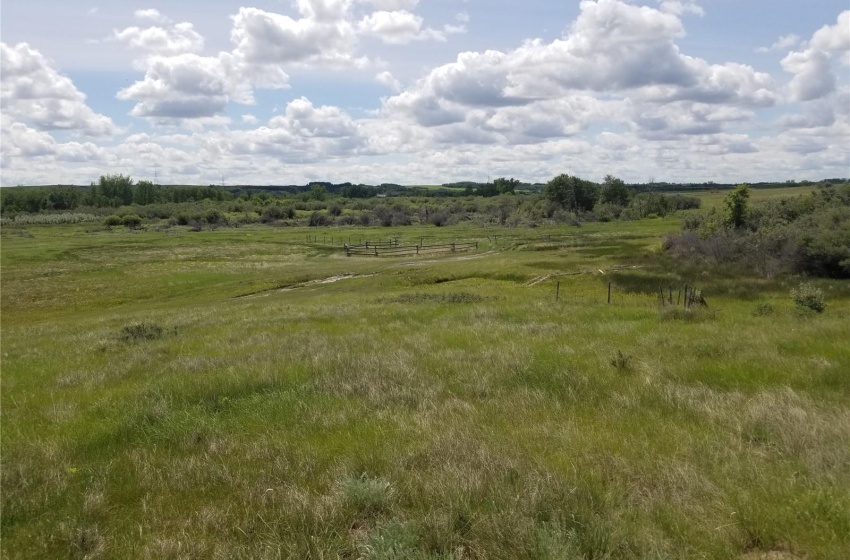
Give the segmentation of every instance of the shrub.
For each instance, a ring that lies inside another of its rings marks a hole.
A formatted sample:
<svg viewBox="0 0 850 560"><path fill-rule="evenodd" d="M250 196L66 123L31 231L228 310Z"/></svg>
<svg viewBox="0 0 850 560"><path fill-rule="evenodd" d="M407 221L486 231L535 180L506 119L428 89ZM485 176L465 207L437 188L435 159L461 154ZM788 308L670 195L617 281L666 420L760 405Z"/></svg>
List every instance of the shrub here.
<svg viewBox="0 0 850 560"><path fill-rule="evenodd" d="M162 338L166 330L160 325L150 322L142 322L128 325L123 327L119 335L120 340L127 342L146 340L153 340Z"/></svg>
<svg viewBox="0 0 850 560"><path fill-rule="evenodd" d="M623 373L627 373L631 371L632 367L631 360L632 362L632 356L623 354L619 349L616 354L610 363L618 372Z"/></svg>
<svg viewBox="0 0 850 560"><path fill-rule="evenodd" d="M118 226L122 225L122 218L117 215L110 215L105 219L104 224L110 227Z"/></svg>
<svg viewBox="0 0 850 560"><path fill-rule="evenodd" d="M363 475L357 478L348 478L342 482L342 490L347 504L362 514L372 514L386 511L389 507L394 491L390 482L377 478L371 478Z"/></svg>
<svg viewBox="0 0 850 560"><path fill-rule="evenodd" d="M801 283L799 287L791 290L790 294L797 308L801 310L810 310L819 313L824 312L826 305L822 291L809 283Z"/></svg>
<svg viewBox="0 0 850 560"><path fill-rule="evenodd" d="M308 221L308 225L312 227L325 226L329 224L329 220L328 216L318 211L315 211L311 213Z"/></svg>
<svg viewBox="0 0 850 560"><path fill-rule="evenodd" d="M759 303L753 311L753 316L768 316L773 314L775 310L773 305L770 303Z"/></svg>
<svg viewBox="0 0 850 560"><path fill-rule="evenodd" d="M333 203L329 205L327 210L330 215L335 217L340 215L342 212L342 208L339 204L335 203Z"/></svg>
<svg viewBox="0 0 850 560"><path fill-rule="evenodd" d="M204 213L203 217L203 221L209 224L217 224L222 223L227 221L226 217L220 210L216 209L209 209Z"/></svg>
<svg viewBox="0 0 850 560"><path fill-rule="evenodd" d="M123 217L122 221L123 225L129 228L133 229L137 228L141 225L142 221L141 217L135 214L128 214Z"/></svg>

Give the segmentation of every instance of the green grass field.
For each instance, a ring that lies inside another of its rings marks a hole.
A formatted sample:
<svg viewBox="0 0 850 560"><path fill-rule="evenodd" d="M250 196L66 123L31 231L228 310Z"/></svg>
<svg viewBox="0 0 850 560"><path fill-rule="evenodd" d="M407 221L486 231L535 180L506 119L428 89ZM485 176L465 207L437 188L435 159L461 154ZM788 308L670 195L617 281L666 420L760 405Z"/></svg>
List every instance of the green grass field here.
<svg viewBox="0 0 850 560"><path fill-rule="evenodd" d="M817 186L790 186L792 187L772 188L750 188L750 203L756 203L765 201L802 195L810 193L816 190ZM715 191L699 191L686 194L698 197L701 201L703 209L714 208L722 208L725 196L731 191L727 190L717 190Z"/></svg>
<svg viewBox="0 0 850 560"><path fill-rule="evenodd" d="M850 292L848 282L820 280L829 307L820 316L796 313L788 293L800 280L682 273L659 252L663 233L679 228L675 218L554 228L500 229L422 227L313 230L256 226L193 232L181 227L137 232L81 225L2 227L2 557L9 558L311 558L423 559L700 558L843 559L850 553ZM395 258L344 257L339 241L391 238L413 241L479 241L478 252ZM675 302L684 284L702 289L710 307L687 311ZM673 305L659 305L658 288L673 287Z"/></svg>

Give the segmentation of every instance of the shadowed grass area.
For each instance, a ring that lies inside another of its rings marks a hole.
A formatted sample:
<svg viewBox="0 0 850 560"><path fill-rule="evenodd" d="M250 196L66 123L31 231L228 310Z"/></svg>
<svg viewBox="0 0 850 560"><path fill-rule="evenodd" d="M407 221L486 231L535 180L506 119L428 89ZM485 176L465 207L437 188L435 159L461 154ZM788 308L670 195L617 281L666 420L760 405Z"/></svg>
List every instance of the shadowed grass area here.
<svg viewBox="0 0 850 560"><path fill-rule="evenodd" d="M334 237L478 240L479 253L399 258L345 257L338 244L307 242L307 230L256 227L198 232L90 231L79 225L27 226L28 237L4 230L2 258L2 554L9 558L530 558L751 558L770 553L779 558L843 558L850 547L850 289L841 281L816 281L828 305L822 314L799 315L789 294L800 280L691 276L656 253L663 233L678 226L673 219L555 228L484 230L468 227L328 230ZM685 284L701 289L709 306L685 310L674 302ZM657 290L672 286L674 304L659 304Z"/></svg>

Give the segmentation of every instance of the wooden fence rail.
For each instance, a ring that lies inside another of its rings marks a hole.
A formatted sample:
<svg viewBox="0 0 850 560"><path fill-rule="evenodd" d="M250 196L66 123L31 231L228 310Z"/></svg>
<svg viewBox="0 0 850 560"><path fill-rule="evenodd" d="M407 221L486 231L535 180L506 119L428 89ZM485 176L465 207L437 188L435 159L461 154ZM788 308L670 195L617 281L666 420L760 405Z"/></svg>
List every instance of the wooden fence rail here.
<svg viewBox="0 0 850 560"><path fill-rule="evenodd" d="M470 243L459 243L428 245L380 245L372 244L344 245L344 251L347 256L357 255L370 256L392 256L417 255L425 253L430 254L442 252L448 252L465 251L473 249L478 250L478 242L472 242Z"/></svg>

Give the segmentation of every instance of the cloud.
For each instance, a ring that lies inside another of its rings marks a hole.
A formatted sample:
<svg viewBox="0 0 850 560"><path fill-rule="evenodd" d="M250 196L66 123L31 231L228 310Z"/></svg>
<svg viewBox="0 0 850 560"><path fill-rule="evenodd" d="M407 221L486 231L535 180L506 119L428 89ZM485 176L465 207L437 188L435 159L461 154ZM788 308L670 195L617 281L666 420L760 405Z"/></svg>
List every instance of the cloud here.
<svg viewBox="0 0 850 560"><path fill-rule="evenodd" d="M797 34L788 34L782 36L769 47L761 47L755 50L756 52L763 53L783 51L786 51L801 44L802 40Z"/></svg>
<svg viewBox="0 0 850 560"><path fill-rule="evenodd" d="M375 76L376 80L390 89L394 92L399 92L402 90L402 86L399 80L394 77L391 72L387 71L382 71Z"/></svg>
<svg viewBox="0 0 850 560"><path fill-rule="evenodd" d="M267 125L252 130L238 131L224 131L219 134L207 134L204 139L205 147L211 151L242 156L266 156L290 163L308 163L369 153L368 141L359 124L338 107L328 106L315 107L307 98L301 97L289 103L282 114L271 119Z"/></svg>
<svg viewBox="0 0 850 560"><path fill-rule="evenodd" d="M752 119L752 109L771 106L777 101L776 87L771 77L746 65L733 63L715 64L683 54L674 41L685 33L681 21L676 15L615 0L583 1L580 14L562 38L549 42L532 40L511 51L462 52L455 62L436 67L410 88L383 101L383 114L388 118L408 119L423 127L450 127L459 141L470 141L539 142L541 138L576 135L595 122L605 121L631 127L644 136L671 138L681 135L717 134L729 123ZM486 130L485 136L462 129Z"/></svg>
<svg viewBox="0 0 850 560"><path fill-rule="evenodd" d="M690 13L701 16L705 14L704 10L699 6L695 0L658 0L659 10L666 13L670 13L679 16Z"/></svg>
<svg viewBox="0 0 850 560"><path fill-rule="evenodd" d="M363 35L375 37L387 44L407 44L413 41L430 40L445 41L448 34L465 33L465 27L461 25L445 25L441 31L428 27L423 28L423 18L405 10L396 11L379 11L366 15L357 25L358 32Z"/></svg>
<svg viewBox="0 0 850 560"><path fill-rule="evenodd" d="M25 43L20 43L12 47L0 42L0 60L2 60L3 76L0 93L5 113L21 122L28 123L39 130L69 130L89 136L107 136L115 133L117 129L110 118L94 112L85 102L86 96L76 88L70 78L59 73L42 54Z"/></svg>
<svg viewBox="0 0 850 560"><path fill-rule="evenodd" d="M378 10L390 11L403 10L411 10L417 6L420 0L361 0L362 3L369 4Z"/></svg>
<svg viewBox="0 0 850 560"><path fill-rule="evenodd" d="M20 122L13 122L4 115L2 123L2 142L0 148L4 157L22 157L26 158L53 155L56 151L56 142L49 134L34 129Z"/></svg>
<svg viewBox="0 0 850 560"><path fill-rule="evenodd" d="M841 13L838 17L836 25L826 25L814 33L809 45L815 49L829 52L850 51L850 10Z"/></svg>
<svg viewBox="0 0 850 560"><path fill-rule="evenodd" d="M141 20L145 20L157 23L170 23L170 19L162 15L158 10L152 8L150 9L139 9L134 12L134 18Z"/></svg>
<svg viewBox="0 0 850 560"><path fill-rule="evenodd" d="M207 57L189 53L176 56L154 56L147 59L147 69L144 79L118 92L117 97L123 100L139 101L130 114L134 116L185 119L208 117L220 113L229 102L254 104L253 92L250 81L246 81L244 70L230 54L222 53L216 57Z"/></svg>
<svg viewBox="0 0 850 560"><path fill-rule="evenodd" d="M416 39L421 32L423 18L407 11L400 10L398 11L378 11L364 17L358 24L358 29L361 33L379 38L385 43L396 44L404 44Z"/></svg>
<svg viewBox="0 0 850 560"><path fill-rule="evenodd" d="M837 55L844 65L850 64L850 10L839 14L836 25L826 25L814 33L806 48L802 50L790 52L781 62L783 69L794 75L787 88L790 101L810 101L819 99L829 95L836 90L837 79L833 66Z"/></svg>
<svg viewBox="0 0 850 560"><path fill-rule="evenodd" d="M193 24L187 22L183 22L166 28L156 26L145 28L129 27L119 31L114 31L111 39L123 43L131 48L141 50L150 55L176 55L186 53L200 53L204 46L204 38L194 30Z"/></svg>
<svg viewBox="0 0 850 560"><path fill-rule="evenodd" d="M299 0L298 6L304 17L297 20L281 14L263 11L257 8L241 8L233 18L231 40L235 44L234 55L252 64L290 64L295 63L330 66L352 66L363 65L364 59L355 58L352 54L357 43L354 25L346 19L349 3L342 1L311 2Z"/></svg>

